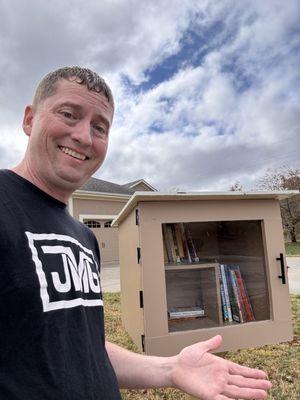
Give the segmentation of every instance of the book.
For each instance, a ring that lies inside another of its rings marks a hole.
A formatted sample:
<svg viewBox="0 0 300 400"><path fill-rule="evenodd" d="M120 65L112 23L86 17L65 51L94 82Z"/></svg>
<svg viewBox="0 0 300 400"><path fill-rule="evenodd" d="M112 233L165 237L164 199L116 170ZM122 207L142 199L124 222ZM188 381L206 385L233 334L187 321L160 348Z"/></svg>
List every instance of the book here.
<svg viewBox="0 0 300 400"><path fill-rule="evenodd" d="M235 272L229 267L228 266L231 280L231 282L233 293L231 300L232 316L233 320L240 323L244 322L243 309L243 305L238 285L236 279Z"/></svg>
<svg viewBox="0 0 300 400"><path fill-rule="evenodd" d="M221 273L221 277L223 285L224 290L225 304L225 308L227 312L228 316L228 321L232 323L233 319L232 313L230 300L229 296L229 292L228 288L230 287L230 283L231 282L227 281L226 274L226 266L222 264L219 265L219 266Z"/></svg>
<svg viewBox="0 0 300 400"><path fill-rule="evenodd" d="M203 317L205 316L205 312L203 308L199 307L180 307L178 308L174 308L168 311L168 315L169 319L177 319L196 318Z"/></svg>
<svg viewBox="0 0 300 400"><path fill-rule="evenodd" d="M185 258L190 264L192 261L191 256L189 251L186 237L184 228L184 224L182 223L180 223L178 224L182 239L183 247Z"/></svg>
<svg viewBox="0 0 300 400"><path fill-rule="evenodd" d="M179 247L176 235L175 225L173 222L170 226L172 234L173 243L175 254L175 261L178 263L182 262L181 261L179 249Z"/></svg>
<svg viewBox="0 0 300 400"><path fill-rule="evenodd" d="M234 266L233 269L238 286L241 297L241 300L243 304L244 309L245 319L248 322L253 321L255 320L252 308L245 285L244 281L241 275L241 272L239 266Z"/></svg>
<svg viewBox="0 0 300 400"><path fill-rule="evenodd" d="M199 258L197 255L195 247L193 241L192 236L190 232L189 228L187 224L184 224L184 230L186 238L187 244L192 262L199 262Z"/></svg>
<svg viewBox="0 0 300 400"><path fill-rule="evenodd" d="M163 237L163 245L164 259L164 263L168 263L169 262L166 246L165 240Z"/></svg>
<svg viewBox="0 0 300 400"><path fill-rule="evenodd" d="M171 224L167 224L166 228L167 230L167 239L170 247L171 255L171 261L169 262L173 263L176 262L176 257L177 257L173 240L173 236Z"/></svg>
<svg viewBox="0 0 300 400"><path fill-rule="evenodd" d="M220 286L220 290L221 300L222 310L223 320L225 321L229 321L228 313L225 296L224 289L224 285L222 279L220 267L219 265L218 271Z"/></svg>
<svg viewBox="0 0 300 400"><path fill-rule="evenodd" d="M175 234L178 248L180 260L183 261L185 260L185 255L183 245L183 241L182 236L179 225L180 224L176 223L174 225Z"/></svg>

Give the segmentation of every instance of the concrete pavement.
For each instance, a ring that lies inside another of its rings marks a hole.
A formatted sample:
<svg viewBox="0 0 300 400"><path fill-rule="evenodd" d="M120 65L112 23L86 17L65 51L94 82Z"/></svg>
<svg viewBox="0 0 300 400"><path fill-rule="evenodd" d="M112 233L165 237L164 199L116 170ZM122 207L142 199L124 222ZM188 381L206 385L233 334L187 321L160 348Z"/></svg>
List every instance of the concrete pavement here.
<svg viewBox="0 0 300 400"><path fill-rule="evenodd" d="M289 289L291 294L300 294L300 257L288 257L286 258L288 269L288 273Z"/></svg>
<svg viewBox="0 0 300 400"><path fill-rule="evenodd" d="M102 288L103 292L120 292L120 269L119 264L112 264L103 266L102 265L101 274L101 278ZM300 257L287 257L288 273L289 288L291 294L300 294Z"/></svg>
<svg viewBox="0 0 300 400"><path fill-rule="evenodd" d="M108 265L105 265L101 267L101 279L102 291L105 292L119 292L120 290L120 269L119 264L112 264Z"/></svg>

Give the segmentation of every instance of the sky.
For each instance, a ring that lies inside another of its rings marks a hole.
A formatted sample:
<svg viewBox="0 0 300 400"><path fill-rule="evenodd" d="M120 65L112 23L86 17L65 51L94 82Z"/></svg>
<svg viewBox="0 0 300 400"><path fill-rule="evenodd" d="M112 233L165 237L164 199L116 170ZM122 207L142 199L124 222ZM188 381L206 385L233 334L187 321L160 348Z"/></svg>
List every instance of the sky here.
<svg viewBox="0 0 300 400"><path fill-rule="evenodd" d="M143 178L157 189L164 191L225 191L238 180L246 190L252 190L267 170L285 165L300 168L300 0L295 0L221 0L171 0L71 0L0 0L0 168L11 168L21 161L28 141L21 127L25 105L31 103L35 87L41 78L50 71L66 65L78 65L90 68L103 76L113 90L116 107L115 118L110 134L109 151L105 162L94 177L121 184Z"/></svg>

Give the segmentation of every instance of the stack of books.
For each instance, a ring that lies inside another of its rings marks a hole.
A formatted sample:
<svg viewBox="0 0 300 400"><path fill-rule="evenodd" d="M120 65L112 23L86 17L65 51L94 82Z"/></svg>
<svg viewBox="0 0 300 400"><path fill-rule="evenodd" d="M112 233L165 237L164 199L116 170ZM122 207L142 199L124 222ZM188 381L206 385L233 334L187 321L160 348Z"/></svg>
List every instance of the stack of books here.
<svg viewBox="0 0 300 400"><path fill-rule="evenodd" d="M163 232L164 254L164 259L165 263L192 263L199 262L199 258L197 255L194 243L192 237L191 233L187 224L183 223L168 223L162 225Z"/></svg>
<svg viewBox="0 0 300 400"><path fill-rule="evenodd" d="M229 265L219 264L219 270L220 286L223 317L223 321L230 322L234 321L240 323L253 321L255 320L252 308L244 281L241 274L240 267L237 265Z"/></svg>

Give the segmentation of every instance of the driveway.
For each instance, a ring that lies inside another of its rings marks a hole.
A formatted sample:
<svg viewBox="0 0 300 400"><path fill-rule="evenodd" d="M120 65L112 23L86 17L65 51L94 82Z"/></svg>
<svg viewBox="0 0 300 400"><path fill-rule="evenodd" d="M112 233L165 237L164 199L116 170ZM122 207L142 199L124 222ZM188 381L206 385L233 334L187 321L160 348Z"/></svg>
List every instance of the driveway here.
<svg viewBox="0 0 300 400"><path fill-rule="evenodd" d="M119 264L114 264L112 265L103 266L101 270L101 278L102 288L103 292L120 292L120 269ZM287 257L288 273L289 288L291 294L300 294L300 257Z"/></svg>
<svg viewBox="0 0 300 400"><path fill-rule="evenodd" d="M288 275L289 287L290 293L295 294L300 294L300 257L288 257L286 258L288 269Z"/></svg>
<svg viewBox="0 0 300 400"><path fill-rule="evenodd" d="M119 292L120 290L120 269L119 264L115 264L111 265L105 265L101 267L101 277L102 291L105 292Z"/></svg>

